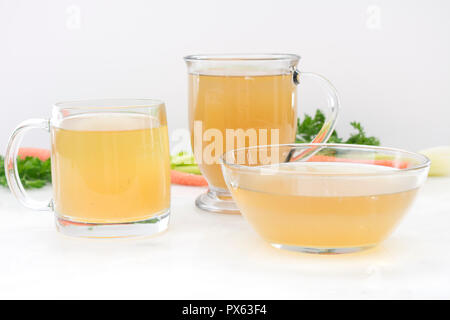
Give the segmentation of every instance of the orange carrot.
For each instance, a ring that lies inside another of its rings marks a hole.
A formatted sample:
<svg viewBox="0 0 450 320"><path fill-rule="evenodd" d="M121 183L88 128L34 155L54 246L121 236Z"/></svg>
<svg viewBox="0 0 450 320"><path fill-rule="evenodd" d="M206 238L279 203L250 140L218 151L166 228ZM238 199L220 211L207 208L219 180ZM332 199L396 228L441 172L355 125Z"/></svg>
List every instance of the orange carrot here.
<svg viewBox="0 0 450 320"><path fill-rule="evenodd" d="M385 166L401 169L404 169L408 167L408 162L404 161L387 160L377 159L353 159L339 158L332 156L316 155L311 157L308 161L317 162L341 162L354 163L369 164Z"/></svg>
<svg viewBox="0 0 450 320"><path fill-rule="evenodd" d="M190 186L206 186L208 185L206 179L201 175L192 174L178 171L176 170L171 170L171 182L175 184L185 185Z"/></svg>
<svg viewBox="0 0 450 320"><path fill-rule="evenodd" d="M61 225L66 226L87 226L90 224L84 223L73 222L71 221L65 220L58 218L58 221Z"/></svg>
<svg viewBox="0 0 450 320"><path fill-rule="evenodd" d="M18 155L20 159L24 159L27 157L36 157L43 161L47 160L50 156L50 150L46 149L38 148L25 147L27 148L20 148L18 154Z"/></svg>

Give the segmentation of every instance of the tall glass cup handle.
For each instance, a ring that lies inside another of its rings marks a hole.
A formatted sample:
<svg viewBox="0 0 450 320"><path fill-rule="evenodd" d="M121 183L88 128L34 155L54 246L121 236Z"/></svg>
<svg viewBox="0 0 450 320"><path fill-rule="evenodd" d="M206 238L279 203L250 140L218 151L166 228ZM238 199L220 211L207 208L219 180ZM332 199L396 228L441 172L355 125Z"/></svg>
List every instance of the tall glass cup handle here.
<svg viewBox="0 0 450 320"><path fill-rule="evenodd" d="M17 166L18 151L25 133L31 129L35 129L37 128L46 130L48 132L50 128L49 120L41 119L31 119L23 122L15 129L11 136L7 147L4 164L7 181L10 189L15 196L25 207L36 210L43 211L53 211L53 200L45 201L38 201L33 199L28 196L21 182Z"/></svg>
<svg viewBox="0 0 450 320"><path fill-rule="evenodd" d="M296 85L300 84L303 78L310 78L316 81L324 91L327 97L327 104L329 109L329 113L326 116L323 126L313 140L312 143L325 143L331 135L335 127L337 120L340 104L337 91L331 83L324 77L315 73L305 72L301 72L294 68L293 75L293 80ZM318 151L317 148L309 148L303 151L299 154L293 157L293 152L290 152L285 162L298 160L302 158L306 159Z"/></svg>
<svg viewBox="0 0 450 320"><path fill-rule="evenodd" d="M300 84L302 78L310 78L316 81L321 87L324 91L327 97L327 104L330 112L326 116L325 121L323 126L319 132L313 140L312 143L325 143L333 132L337 120L339 109L340 104L338 96L337 91L330 81L324 77L318 74L309 72L300 72L296 69L294 69L293 76L293 80L296 85Z"/></svg>

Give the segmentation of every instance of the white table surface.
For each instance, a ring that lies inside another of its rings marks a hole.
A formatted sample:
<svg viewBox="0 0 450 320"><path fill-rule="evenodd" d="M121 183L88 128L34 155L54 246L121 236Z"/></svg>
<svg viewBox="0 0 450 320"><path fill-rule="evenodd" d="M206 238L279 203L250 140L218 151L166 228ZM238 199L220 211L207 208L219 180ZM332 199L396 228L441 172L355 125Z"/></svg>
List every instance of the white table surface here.
<svg viewBox="0 0 450 320"><path fill-rule="evenodd" d="M274 249L258 237L241 216L204 213L194 207L194 197L205 189L192 187L172 186L172 218L169 231L156 237L144 239L100 240L80 239L63 236L56 231L51 212L34 212L21 207L7 189L0 189L0 298L108 298L181 299L242 299L367 298L450 298L450 178L432 178L427 181L413 207L395 233L380 246L364 252L344 255L312 255ZM51 191L47 188L33 192L33 196L42 196Z"/></svg>

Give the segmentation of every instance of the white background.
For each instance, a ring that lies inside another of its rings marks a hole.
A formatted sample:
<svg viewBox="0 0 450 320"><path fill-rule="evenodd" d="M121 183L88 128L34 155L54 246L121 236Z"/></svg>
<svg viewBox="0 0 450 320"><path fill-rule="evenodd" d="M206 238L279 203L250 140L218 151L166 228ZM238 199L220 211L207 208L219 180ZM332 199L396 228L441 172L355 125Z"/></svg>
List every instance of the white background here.
<svg viewBox="0 0 450 320"><path fill-rule="evenodd" d="M380 137L383 145L415 150L450 143L450 20L450 1L321 0L317 1L237 1L233 0L221 1L118 1L42 0L38 1L0 0L0 149L4 150L9 133L20 121L32 117L48 117L53 101L101 97L146 97L163 99L168 105L169 131L187 127L187 92L186 70L182 56L193 53L270 52L285 52L301 54L300 70L319 72L329 78L340 92L342 108L338 130L345 137L349 132L349 121L361 121L368 133ZM313 94L305 85L300 106L302 112L315 110ZM26 143L41 146L49 139L43 133L35 133Z"/></svg>
<svg viewBox="0 0 450 320"><path fill-rule="evenodd" d="M19 122L30 117L48 117L53 102L73 99L115 97L141 97L160 98L167 102L170 132L187 127L187 92L186 70L182 56L193 53L250 52L288 52L301 54L300 70L319 72L328 77L340 91L342 110L338 128L341 135L348 135L350 120L361 121L369 134L380 137L382 144L415 150L450 143L450 1L383 1L379 0L253 1L158 1L0 0L0 154L4 150L8 135ZM273 249L258 237L240 216L211 214L195 209L193 199L204 189L172 186L172 220L169 232L148 240L94 241L65 237L55 231L52 213L36 213L22 207L5 188L0 190L0 298L175 298L212 299L338 298L450 298L449 217L448 178L430 178L404 222L388 240L372 250L353 255L333 256L308 255ZM302 88L300 109L309 112L315 109L314 91L306 82ZM42 132L31 135L25 143L44 146L49 137ZM49 194L50 188L34 191L33 196Z"/></svg>

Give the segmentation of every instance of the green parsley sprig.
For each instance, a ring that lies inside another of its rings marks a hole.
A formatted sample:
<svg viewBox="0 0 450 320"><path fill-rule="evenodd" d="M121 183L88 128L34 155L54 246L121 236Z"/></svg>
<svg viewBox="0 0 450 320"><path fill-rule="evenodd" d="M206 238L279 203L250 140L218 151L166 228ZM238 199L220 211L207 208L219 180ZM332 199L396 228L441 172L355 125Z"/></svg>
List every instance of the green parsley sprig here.
<svg viewBox="0 0 450 320"><path fill-rule="evenodd" d="M299 118L297 124L297 132L296 143L310 143L320 130L325 122L325 115L319 108L313 117L307 114L306 113L302 122ZM341 137L339 137L338 133L334 130L327 142L330 143L341 143L350 144L369 145L373 145L377 146L380 145L380 140L373 136L367 136L362 126L359 122L354 122L349 123L356 131L356 133L352 133L349 138L345 140Z"/></svg>
<svg viewBox="0 0 450 320"><path fill-rule="evenodd" d="M27 157L24 159L17 159L17 163L19 175L21 179L23 186L27 189L40 188L51 182L51 166L50 159L43 161L38 158L34 157ZM4 158L0 155L0 185L7 186L7 182L4 169Z"/></svg>

